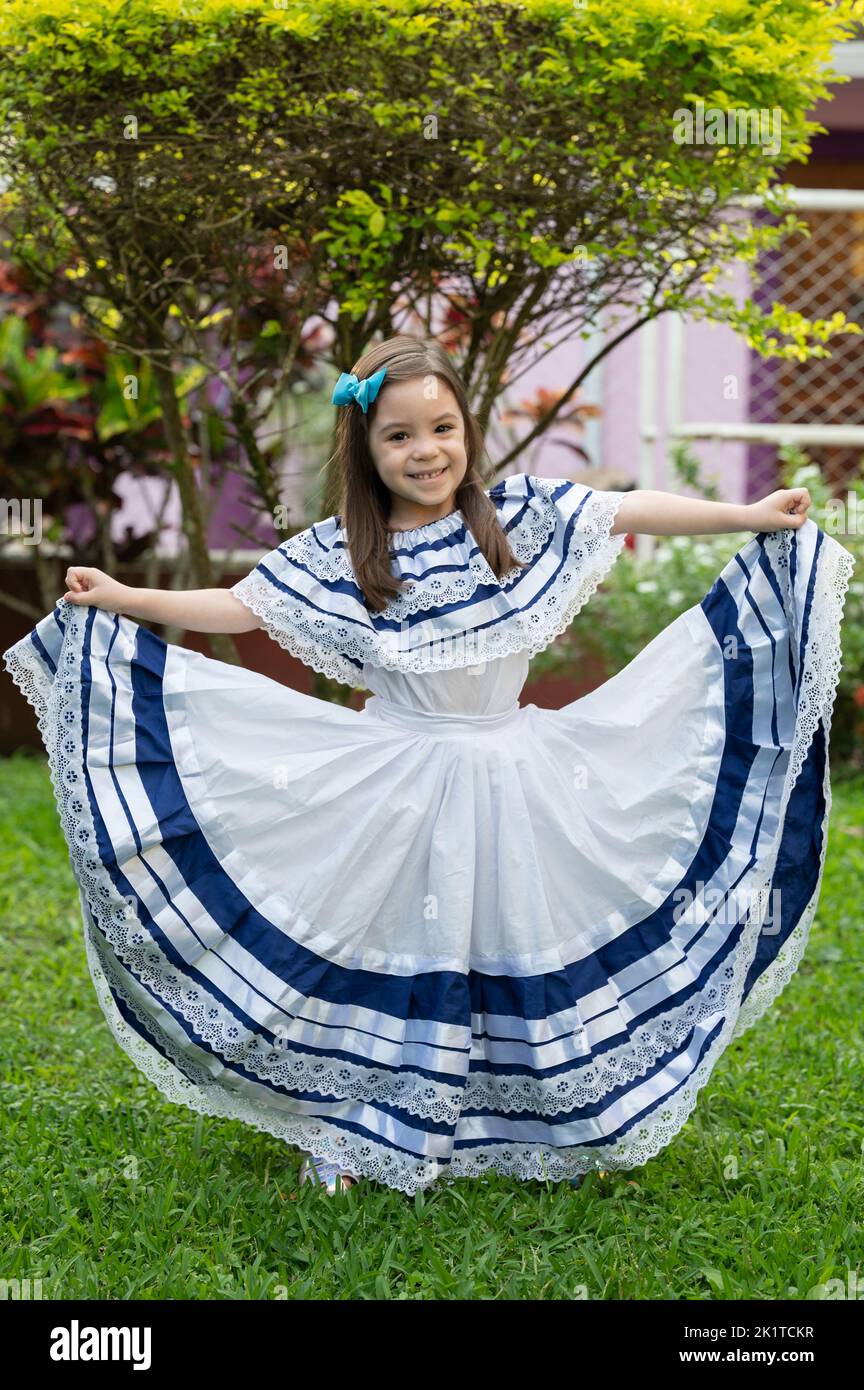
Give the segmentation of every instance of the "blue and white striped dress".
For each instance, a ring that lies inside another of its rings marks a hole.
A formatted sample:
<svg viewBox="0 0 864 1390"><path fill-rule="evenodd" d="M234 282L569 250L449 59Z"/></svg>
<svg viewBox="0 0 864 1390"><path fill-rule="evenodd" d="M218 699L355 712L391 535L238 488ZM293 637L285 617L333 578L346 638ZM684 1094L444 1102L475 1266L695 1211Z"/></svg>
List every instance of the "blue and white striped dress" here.
<svg viewBox="0 0 864 1390"><path fill-rule="evenodd" d="M801 960L820 891L830 805L828 734L841 657L839 628L853 557L815 524L754 536L728 562L707 594L598 689L556 711L518 704L530 659L569 624L620 554L625 537L609 533L622 494L520 474L489 490L515 553L529 564L497 581L458 513L395 536L394 571L414 581L381 615L369 614L353 576L339 517L331 517L277 547L232 588L283 646L318 670L372 692L362 712L332 704L164 641L129 618L62 600L4 659L37 713L81 899L88 965L116 1041L166 1096L199 1112L237 1119L403 1192L493 1170L529 1181L644 1164L680 1131L725 1047L763 1015Z"/></svg>

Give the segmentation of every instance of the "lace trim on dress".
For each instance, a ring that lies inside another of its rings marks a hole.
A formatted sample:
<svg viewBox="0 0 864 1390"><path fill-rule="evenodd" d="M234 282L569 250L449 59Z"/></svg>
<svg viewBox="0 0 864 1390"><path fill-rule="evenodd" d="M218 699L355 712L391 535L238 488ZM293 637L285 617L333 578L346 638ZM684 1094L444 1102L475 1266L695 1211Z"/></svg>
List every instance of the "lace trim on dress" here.
<svg viewBox="0 0 864 1390"><path fill-rule="evenodd" d="M794 735L773 845L749 875L751 910L732 963L719 968L700 1000L676 1007L636 1030L630 1039L571 1077L506 1076L469 1072L465 1088L442 1086L416 1073L386 1071L274 1049L247 1031L202 988L176 979L169 998L170 966L134 911L134 900L121 897L98 855L84 786L79 677L84 616L64 599L57 604L67 625L56 678L49 677L25 640L4 654L6 667L34 709L48 753L52 784L88 919L87 956L98 997L118 1044L167 1098L202 1113L235 1118L331 1160L355 1176L375 1178L410 1195L434 1181L446 1182L492 1170L525 1180L562 1180L594 1168L624 1169L642 1165L664 1148L685 1124L726 1045L758 1021L795 972L805 949L821 886L830 808L830 784L827 755L824 788L826 801L818 881L811 899L773 964L762 973L742 1006L741 998L766 912L789 799L821 718L827 747L842 659L840 632L843 608L854 559L843 547L832 543L819 557ZM703 1059L673 1099L612 1144L557 1149L533 1142L454 1149L450 1162L414 1157L361 1136L349 1135L317 1117L283 1114L222 1088L173 1042L125 985L93 922L128 969L157 981L165 997L227 1059L242 1057L243 1065L260 1076L330 1095L389 1101L414 1113L457 1125L460 1110L480 1106L553 1115L594 1099L647 1070L654 1060L684 1039L700 1021L724 1015L723 1027ZM105 985L109 974L113 986L174 1062L170 1063L124 1022ZM783 574L788 601L791 531L781 531L765 538L773 564Z"/></svg>

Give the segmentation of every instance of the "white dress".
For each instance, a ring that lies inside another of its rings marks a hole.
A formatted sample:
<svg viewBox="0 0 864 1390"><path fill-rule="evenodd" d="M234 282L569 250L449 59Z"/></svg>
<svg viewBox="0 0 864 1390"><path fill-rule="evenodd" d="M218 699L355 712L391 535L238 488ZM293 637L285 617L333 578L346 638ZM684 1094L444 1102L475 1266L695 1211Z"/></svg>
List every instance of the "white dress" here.
<svg viewBox="0 0 864 1390"><path fill-rule="evenodd" d="M530 563L497 581L459 513L395 536L394 570L413 582L381 615L370 615L354 580L339 517L328 518L276 548L232 588L262 618L272 638L319 670L373 692L361 712L296 692L266 677L167 643L131 619L64 600L4 657L39 718L82 906L88 965L117 1042L166 1096L199 1112L235 1118L404 1192L493 1169L526 1180L643 1165L680 1131L725 1047L761 1016L798 967L819 896L830 806L828 734L839 669L842 607L853 557L814 523L748 539L707 592L604 685L556 711L518 704L531 657L567 626L620 554L625 538L609 532L622 495L520 474L489 490L516 553Z"/></svg>

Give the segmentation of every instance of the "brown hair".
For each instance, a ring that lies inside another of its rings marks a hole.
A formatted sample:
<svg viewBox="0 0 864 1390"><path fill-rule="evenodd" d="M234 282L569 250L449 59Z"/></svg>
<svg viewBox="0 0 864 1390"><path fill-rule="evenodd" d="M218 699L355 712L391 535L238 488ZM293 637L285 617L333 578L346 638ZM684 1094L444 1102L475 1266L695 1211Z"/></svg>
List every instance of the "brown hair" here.
<svg viewBox="0 0 864 1390"><path fill-rule="evenodd" d="M366 414L356 402L339 407L334 461L337 469L340 517L354 572L368 608L378 612L403 590L405 580L398 580L391 570L391 534L386 526L390 507L390 493L378 474L368 444L369 430L375 418L376 402L372 402ZM480 467L485 448L484 434L475 416L471 413L463 383L442 346L436 340L400 333L370 347L349 369L362 381L386 365L385 383L432 375L444 381L456 397L464 424L467 470L453 498L472 535L497 579L524 563L513 554L494 505L486 493Z"/></svg>

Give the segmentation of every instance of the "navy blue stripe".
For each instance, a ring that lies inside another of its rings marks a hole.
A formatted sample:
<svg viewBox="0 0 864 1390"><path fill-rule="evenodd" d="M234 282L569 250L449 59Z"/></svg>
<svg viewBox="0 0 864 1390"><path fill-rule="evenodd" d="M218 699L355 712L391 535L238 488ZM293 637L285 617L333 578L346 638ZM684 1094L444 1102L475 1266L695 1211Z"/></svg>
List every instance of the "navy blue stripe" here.
<svg viewBox="0 0 864 1390"><path fill-rule="evenodd" d="M799 674L803 667L804 659L809 633L809 625L816 579L818 560L824 538L824 534L821 530L817 530L816 541L808 581L801 630L798 659ZM797 546L798 531L794 533Z"/></svg>
<svg viewBox="0 0 864 1390"><path fill-rule="evenodd" d="M760 542L759 567L775 595L779 610L783 613L788 625L789 616L783 590L773 567L768 558L763 541ZM794 660L793 645L787 629L783 636L783 641L786 651L790 681L790 687L793 704L797 705L797 679ZM797 548L793 543L792 552L794 558Z"/></svg>
<svg viewBox="0 0 864 1390"><path fill-rule="evenodd" d="M750 993L760 975L772 963L798 923L817 886L819 876L826 804L823 787L826 759L826 743L824 726L821 719L803 766L789 799L769 901L769 911L775 907L774 890L779 889L779 918L768 924L773 934L760 933L756 953L745 983L744 998Z"/></svg>
<svg viewBox="0 0 864 1390"><path fill-rule="evenodd" d="M189 1065L175 1047L167 1048L151 1029L139 1019L106 976L106 981L116 1007L127 1025L132 1030L194 1085L201 1090L191 1059ZM376 1129L325 1114L319 1117L296 1114L274 1105L273 1112L275 1116L313 1123L317 1118L340 1131L362 1136L393 1150L422 1158L411 1150L383 1137ZM366 1106L383 1115L391 1116L400 1123L422 1134L453 1135L456 1126L423 1119L393 1105L370 1099L354 1103ZM271 1087L259 1077L233 1062L229 1068L232 1073L270 1089L276 1094L314 1103L340 1104L339 1099L322 1093ZM204 1091L224 1089L211 1080L205 1087Z"/></svg>
<svg viewBox="0 0 864 1390"><path fill-rule="evenodd" d="M798 555L800 542L797 531L792 531L790 539L789 576L790 592L794 599L796 581L798 569ZM797 704L798 694L798 682L800 675L800 664L799 653L795 650L790 636L790 665L794 672L794 693Z"/></svg>
<svg viewBox="0 0 864 1390"><path fill-rule="evenodd" d="M527 1111L503 1113L487 1109L463 1109L463 1116L485 1116L493 1120L532 1120L545 1126L549 1132L542 1140L513 1138L504 1131L475 1139L456 1138L453 1150L469 1150L493 1145L517 1149L526 1145L534 1147L541 1143L567 1150L607 1146L624 1137L651 1114L666 1107L683 1087L691 1082L693 1076L723 1027L721 1018L703 1041L697 1058L687 1075L674 1087L645 1105L634 1117L630 1117L616 1129L601 1137L556 1146L554 1140L554 1128L583 1119L597 1118L609 1107L612 1097L620 1097L638 1088L647 1077L638 1077L632 1082L607 1093L599 1102L589 1102L572 1111L562 1112L555 1116ZM672 1057L687 1051L686 1041L681 1048L669 1053L652 1069L651 1074L662 1071Z"/></svg>
<svg viewBox="0 0 864 1390"><path fill-rule="evenodd" d="M779 738L777 712L777 693L775 672L776 668L777 646L773 633L751 591L751 587L753 576L740 556L736 555L735 559L746 575L748 580L744 595L744 601L748 604L761 628L770 642L771 656L772 708L771 720L772 742L779 747ZM760 552L756 567L763 573L772 571L763 547ZM782 600L780 606L782 612Z"/></svg>
<svg viewBox="0 0 864 1390"><path fill-rule="evenodd" d="M732 926L720 949L706 965L692 984L678 987L655 1005L642 1011L633 1021L621 1020L621 1026L608 1037L591 1044L590 1054L543 1067L541 1059L546 1045L518 1038L506 1038L514 1047L531 1056L531 1062L498 1061L472 1056L469 1070L491 1074L538 1076L550 1081L591 1067L607 1053L616 1050L629 1039L633 1030L693 998L700 1000L707 980L725 961L734 957L745 924L740 921ZM535 1004L535 1012L519 1013L523 1006L523 991L517 987L523 982L516 980L509 981L515 985L510 999L508 1015L543 1019L574 1005L573 987L566 987L566 979L561 979L563 1000L555 1000L551 990L546 996L546 1006ZM504 1012L500 998L490 1005L488 996L478 992L479 1006L474 1010L483 1017ZM498 1039L498 1035L483 1029L473 1034L475 1045ZM569 1028L559 1036L568 1039L573 1030ZM532 978L532 983L549 979L541 976ZM618 1012L613 1008L604 1012L614 1016ZM591 1020L583 1014L586 1024ZM603 1012L595 1017L604 1018Z"/></svg>
<svg viewBox="0 0 864 1390"><path fill-rule="evenodd" d="M114 765L115 727L117 690L116 681L110 663L112 650L119 631L119 619L117 615L113 615L114 630L107 648L105 663L111 687L111 696L108 751L109 759L109 770L116 795L122 807L135 842L136 848L140 856L143 847L138 828L122 790ZM157 877L151 866L147 865L148 870L154 878Z"/></svg>
<svg viewBox="0 0 864 1390"><path fill-rule="evenodd" d="M675 892L684 887L693 893L699 880L709 883L729 849L757 747L751 740L754 706L752 654L738 625L738 608L726 582L718 578L701 605L722 650L725 638L734 632L737 642L737 659L724 661L724 701L726 713L726 737L709 823L697 854ZM572 1006L571 989L578 995L600 987L629 962L625 953L631 941L633 959L638 959L667 941L674 925L669 899L652 913L590 958L554 976L538 976L524 980L525 994L520 996L519 1016L538 1019ZM512 982L484 975L480 992L472 981L472 1011L513 1015L513 1001L506 999ZM763 800L750 848L750 859L731 888L731 893L755 861L755 851L771 774L785 752L779 749L763 790ZM762 933L757 954L759 973L776 956L781 942ZM637 1025L654 1013L663 1012L695 990L680 991L650 1014L638 1016ZM789 841L793 854L802 855L801 865L808 859L801 836ZM807 882L815 884L816 867L811 847ZM728 942L702 975L714 970L730 946ZM811 814L815 797L806 795L803 784L800 797ZM540 994L533 1009L527 994L531 983ZM776 727L776 692L772 724ZM813 591L808 596L808 615ZM584 972L581 980L575 972Z"/></svg>
<svg viewBox="0 0 864 1390"><path fill-rule="evenodd" d="M363 600L362 592L355 582L345 579L332 579L319 577L315 572L292 555L283 554L283 558L296 569L306 574L320 587L330 593L347 595L362 604ZM328 617L338 616L343 619L344 614L335 615L329 610L321 608L306 596L280 580L262 560L256 567L276 588L302 601L315 612L326 613ZM346 622L357 622L356 618L344 618Z"/></svg>
<svg viewBox="0 0 864 1390"><path fill-rule="evenodd" d="M51 675L56 676L56 665L37 632L34 628L30 634L31 641L37 653L42 661L49 669Z"/></svg>

